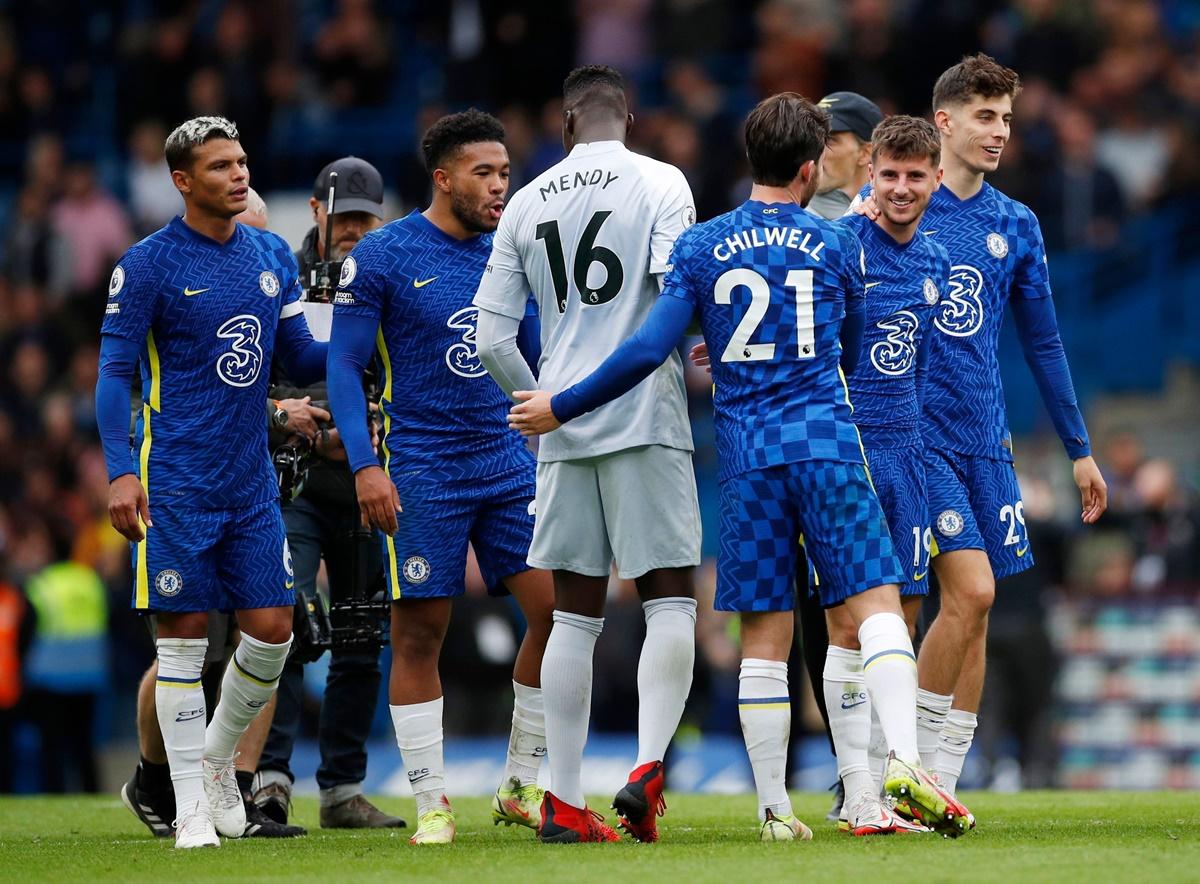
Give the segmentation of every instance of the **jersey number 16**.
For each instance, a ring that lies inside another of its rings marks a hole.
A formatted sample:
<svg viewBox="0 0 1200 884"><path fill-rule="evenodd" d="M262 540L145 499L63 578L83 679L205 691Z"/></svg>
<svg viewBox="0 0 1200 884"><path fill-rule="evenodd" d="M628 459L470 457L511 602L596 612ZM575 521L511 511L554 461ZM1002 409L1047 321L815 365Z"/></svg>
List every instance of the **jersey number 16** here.
<svg viewBox="0 0 1200 884"><path fill-rule="evenodd" d="M573 280L583 303L591 305L604 304L614 299L620 292L624 279L624 272L618 255L610 249L595 244L596 237L612 211L597 211L590 218L576 247L573 265ZM568 294L568 284L564 253L557 219L539 223L535 229L536 239L543 241L547 254L559 314L565 312ZM588 288L588 276L592 263L600 263L606 271L605 283L596 288Z"/></svg>
<svg viewBox="0 0 1200 884"><path fill-rule="evenodd" d="M758 329L767 313L771 295L769 281L756 271L745 267L727 271L718 278L714 290L714 301L720 305L732 304L732 291L739 286L745 286L749 291L751 299L745 314L733 332L721 358L721 362L744 362L765 361L775 359L776 343L750 343L750 339ZM813 270L789 270L784 284L794 290L796 307L797 357L803 361L815 357L815 334L813 310Z"/></svg>

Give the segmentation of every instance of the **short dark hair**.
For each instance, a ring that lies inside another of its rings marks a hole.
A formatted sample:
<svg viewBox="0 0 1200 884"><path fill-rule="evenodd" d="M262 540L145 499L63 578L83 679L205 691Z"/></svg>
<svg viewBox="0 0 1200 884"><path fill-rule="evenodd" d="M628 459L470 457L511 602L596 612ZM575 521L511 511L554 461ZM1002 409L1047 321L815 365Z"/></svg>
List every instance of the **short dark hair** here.
<svg viewBox="0 0 1200 884"><path fill-rule="evenodd" d="M503 144L505 140L505 131L501 122L491 114L472 108L462 112L448 115L441 118L431 126L422 139L421 150L427 172L431 175L465 145L484 142L497 142Z"/></svg>
<svg viewBox="0 0 1200 884"><path fill-rule="evenodd" d="M193 149L213 139L219 138L235 141L239 141L239 133L235 124L226 118L217 116L202 116L188 120L177 127L166 139L164 151L169 170L173 171L190 168L193 161Z"/></svg>
<svg viewBox="0 0 1200 884"><path fill-rule="evenodd" d="M783 92L762 100L748 115L744 129L746 150L754 183L770 186L784 186L793 181L804 163L819 159L830 136L830 120L826 113L803 96L793 92Z"/></svg>
<svg viewBox="0 0 1200 884"><path fill-rule="evenodd" d="M881 154L894 159L928 158L936 168L940 164L941 148L940 133L928 120L906 115L895 115L882 120L872 132L872 163L876 162Z"/></svg>
<svg viewBox="0 0 1200 884"><path fill-rule="evenodd" d="M612 66L593 64L579 67L571 71L564 80L563 89L564 104L569 108L594 91L601 91L620 96L621 100L625 100L625 85L623 75Z"/></svg>
<svg viewBox="0 0 1200 884"><path fill-rule="evenodd" d="M951 104L964 104L976 96L991 98L1006 95L1015 100L1021 89L1020 78L1015 71L1000 64L993 58L983 53L963 57L960 62L943 72L935 84L933 94L933 111Z"/></svg>

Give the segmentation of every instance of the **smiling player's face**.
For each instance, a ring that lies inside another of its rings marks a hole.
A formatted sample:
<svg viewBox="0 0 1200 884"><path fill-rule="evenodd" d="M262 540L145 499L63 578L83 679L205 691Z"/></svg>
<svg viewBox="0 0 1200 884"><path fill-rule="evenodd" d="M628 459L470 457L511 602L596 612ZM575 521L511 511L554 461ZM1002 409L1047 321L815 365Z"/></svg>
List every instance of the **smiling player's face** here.
<svg viewBox="0 0 1200 884"><path fill-rule="evenodd" d="M933 193L941 179L941 172L929 157L896 158L880 153L872 165L872 181L876 202L888 222L897 227L905 227L918 221L925 210Z"/></svg>
<svg viewBox="0 0 1200 884"><path fill-rule="evenodd" d="M966 102L946 109L946 124L939 120L944 149L952 153L970 172L986 174L995 170L998 166L1002 152L1009 139L1012 116L1012 97L1005 95L988 98L976 95Z"/></svg>
<svg viewBox="0 0 1200 884"><path fill-rule="evenodd" d="M176 185L190 205L208 214L224 218L232 218L248 208L249 174L246 154L239 142L221 138L214 138L193 149L191 169L176 171L173 175Z"/></svg>
<svg viewBox="0 0 1200 884"><path fill-rule="evenodd" d="M510 166L506 147L498 142L482 142L464 145L445 168L450 183L451 210L466 229L479 233L488 233L496 229L503 211L504 201L509 185Z"/></svg>

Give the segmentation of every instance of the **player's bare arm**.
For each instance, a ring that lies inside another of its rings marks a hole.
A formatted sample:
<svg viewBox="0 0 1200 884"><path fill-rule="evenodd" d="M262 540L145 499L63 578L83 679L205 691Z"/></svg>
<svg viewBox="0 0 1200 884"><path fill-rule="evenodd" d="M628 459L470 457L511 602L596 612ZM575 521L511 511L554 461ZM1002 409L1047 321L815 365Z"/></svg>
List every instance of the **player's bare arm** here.
<svg viewBox="0 0 1200 884"><path fill-rule="evenodd" d="M1082 508L1081 520L1086 524L1095 524L1107 508L1107 485L1092 456L1084 456L1073 461L1073 478L1081 494Z"/></svg>
<svg viewBox="0 0 1200 884"><path fill-rule="evenodd" d="M136 475L126 474L117 478L110 483L108 510L112 526L124 537L132 542L141 542L145 537L143 526L152 527L147 497L141 482Z"/></svg>
<svg viewBox="0 0 1200 884"><path fill-rule="evenodd" d="M398 528L397 514L402 511L399 495L396 486L380 466L367 466L355 473L356 493L360 509L362 523L363 527L373 527L393 536Z"/></svg>
<svg viewBox="0 0 1200 884"><path fill-rule="evenodd" d="M559 428L561 424L554 414L551 406L552 392L543 390L536 391L528 390L519 390L513 392L513 398L518 402L510 411L508 419L509 426L527 437L541 435Z"/></svg>

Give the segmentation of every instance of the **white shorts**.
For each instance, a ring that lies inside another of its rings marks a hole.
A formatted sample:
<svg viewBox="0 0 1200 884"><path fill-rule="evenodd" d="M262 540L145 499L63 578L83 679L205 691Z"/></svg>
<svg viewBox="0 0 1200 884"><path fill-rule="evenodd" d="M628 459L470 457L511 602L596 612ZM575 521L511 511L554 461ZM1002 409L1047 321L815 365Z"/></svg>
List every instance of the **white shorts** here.
<svg viewBox="0 0 1200 884"><path fill-rule="evenodd" d="M527 562L532 567L568 571L589 576L608 576L615 558L621 579L637 578L654 569L696 566L700 563L701 527L691 452L659 445L648 445L585 459L538 463L535 528Z"/></svg>

